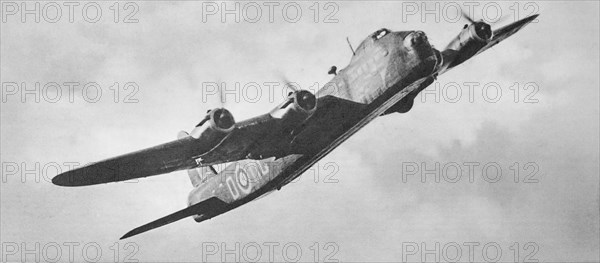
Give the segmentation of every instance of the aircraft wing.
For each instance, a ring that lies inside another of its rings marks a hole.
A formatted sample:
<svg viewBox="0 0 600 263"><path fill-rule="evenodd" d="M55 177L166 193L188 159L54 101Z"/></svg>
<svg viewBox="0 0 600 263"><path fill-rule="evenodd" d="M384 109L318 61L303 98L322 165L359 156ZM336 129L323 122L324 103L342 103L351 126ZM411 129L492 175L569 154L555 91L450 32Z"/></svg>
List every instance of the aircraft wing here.
<svg viewBox="0 0 600 263"><path fill-rule="evenodd" d="M122 181L167 173L179 170L230 162L245 159L262 159L272 157L281 157L291 154L305 154L312 153L322 145L319 140L327 141L325 136L336 136L337 132L329 132L333 129L340 129L340 132L347 128L341 127L330 120L352 118L361 114L355 114L363 109L365 105L333 96L325 96L317 98L317 108L310 118L301 123L290 123L283 119L274 118L269 114L262 115L236 124L234 129L212 149L199 153L195 147L195 139L190 136L186 136L175 141L128 154L123 155L95 163L60 174L52 179L53 184L64 186L80 186ZM537 18L538 15L533 15L493 31L493 37L488 43L477 51L474 55L481 53L509 37ZM428 85L418 85L417 92L423 89ZM447 72L451 67L439 71L438 75ZM454 50L447 56L457 58ZM296 137L301 132L304 136Z"/></svg>
<svg viewBox="0 0 600 263"><path fill-rule="evenodd" d="M462 63L483 52L491 48L514 34L519 31L538 17L538 14L536 14L520 20L505 26L493 31L492 38L488 42L483 44L475 50L472 53L470 49L463 51L456 50L449 48L443 51L442 53L444 57L445 63L446 66L441 68L438 72L438 75L440 75Z"/></svg>
<svg viewBox="0 0 600 263"><path fill-rule="evenodd" d="M327 125L331 125L335 124L331 120L342 118L348 118L352 117L354 113L362 109L366 105L333 96L324 96L317 98L317 107L314 113L308 119L301 123L288 123L284 120L274 118L267 114L245 121L236 124L236 128L218 145L208 152L197 157L198 162L203 166L218 164L245 159L263 159L271 157L281 157L293 154L305 154L309 153L305 145L299 145L294 142L297 134L302 133L304 130L318 128L320 131L328 129Z"/></svg>
<svg viewBox="0 0 600 263"><path fill-rule="evenodd" d="M520 20L513 23L505 26L493 31L493 36L489 43L478 51L477 54L479 54L492 47L511 36L536 19L540 15L536 14Z"/></svg>
<svg viewBox="0 0 600 263"><path fill-rule="evenodd" d="M83 186L122 181L162 174L185 169L223 163L245 159L260 159L272 157L282 157L290 154L301 153L300 147L292 147L292 142L296 133L311 123L315 126L316 121L307 120L302 123L291 123L285 119L274 118L269 113L236 124L234 129L214 147L207 151L198 151L199 140L187 135L181 136L178 140L108 159L71 170L56 176L51 180L55 185L66 186ZM345 113L353 113L361 104L330 96L318 98L318 105L313 115L324 115L317 119L327 118L328 114ZM336 110L331 110L334 106Z"/></svg>
<svg viewBox="0 0 600 263"><path fill-rule="evenodd" d="M208 199L166 216L134 229L130 231L119 239L123 239L146 232L147 231L169 224L189 216L197 215L201 214L206 216L205 219L208 219L226 211L229 205L223 201L216 197L212 197Z"/></svg>
<svg viewBox="0 0 600 263"><path fill-rule="evenodd" d="M81 186L98 184L121 181L167 173L178 170L194 167L196 163L188 157L193 150L194 140L191 136L187 136L177 140L142 150L119 156L74 169L58 175L52 179L53 184L63 186Z"/></svg>

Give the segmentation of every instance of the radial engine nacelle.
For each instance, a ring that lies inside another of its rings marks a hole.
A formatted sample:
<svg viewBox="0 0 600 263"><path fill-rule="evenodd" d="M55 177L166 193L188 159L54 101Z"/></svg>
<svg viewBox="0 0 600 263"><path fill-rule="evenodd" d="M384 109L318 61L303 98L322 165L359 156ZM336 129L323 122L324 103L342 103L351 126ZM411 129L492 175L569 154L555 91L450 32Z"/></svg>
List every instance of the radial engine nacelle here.
<svg viewBox="0 0 600 263"><path fill-rule="evenodd" d="M447 69L458 65L475 55L480 50L489 43L493 35L490 25L482 21L478 21L471 24L467 24L459 34L458 36L451 41L443 52L444 57L444 61L447 61L448 65L444 65Z"/></svg>
<svg viewBox="0 0 600 263"><path fill-rule="evenodd" d="M279 119L283 119L287 121L296 122L302 122L308 118L313 114L316 109L317 101L315 95L308 91L304 90L298 90L300 91L291 92L288 96L287 100L274 109L269 113L273 118Z"/></svg>
<svg viewBox="0 0 600 263"><path fill-rule="evenodd" d="M206 145L207 148L211 148L215 146L228 134L234 129L235 123L234 119L231 113L227 110L223 108L218 108L208 111L204 119L194 128L190 134L190 136L204 143L210 144L212 145Z"/></svg>

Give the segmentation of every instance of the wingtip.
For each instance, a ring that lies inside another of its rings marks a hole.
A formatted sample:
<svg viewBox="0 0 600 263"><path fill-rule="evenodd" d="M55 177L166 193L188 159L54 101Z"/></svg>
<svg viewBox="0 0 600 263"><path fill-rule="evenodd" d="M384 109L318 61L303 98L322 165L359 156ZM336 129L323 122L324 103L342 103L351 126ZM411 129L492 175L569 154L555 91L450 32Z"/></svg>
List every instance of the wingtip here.
<svg viewBox="0 0 600 263"><path fill-rule="evenodd" d="M532 22L534 20L539 16L539 14L535 14L533 15L532 15L528 17L523 19L526 23Z"/></svg>
<svg viewBox="0 0 600 263"><path fill-rule="evenodd" d="M52 180L51 180L54 185L61 186L74 186L70 184L69 183L69 176L64 173L62 173L52 178Z"/></svg>
<svg viewBox="0 0 600 263"><path fill-rule="evenodd" d="M122 240L128 238L137 234L139 233L135 233L135 229L133 230L132 230L128 232L119 239L120 240Z"/></svg>

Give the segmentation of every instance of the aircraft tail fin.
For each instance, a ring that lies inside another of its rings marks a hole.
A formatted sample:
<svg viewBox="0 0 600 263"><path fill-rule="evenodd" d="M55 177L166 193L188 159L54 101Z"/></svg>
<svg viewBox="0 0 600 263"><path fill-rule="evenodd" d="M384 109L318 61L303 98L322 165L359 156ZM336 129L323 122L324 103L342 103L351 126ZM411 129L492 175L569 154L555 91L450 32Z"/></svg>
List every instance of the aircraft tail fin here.
<svg viewBox="0 0 600 263"><path fill-rule="evenodd" d="M175 222L186 217L192 216L198 214L203 214L208 215L209 218L217 215L221 213L227 209L228 204L216 197L212 197L208 199L166 216L134 229L128 232L123 236L119 239L123 239L146 232L153 229Z"/></svg>

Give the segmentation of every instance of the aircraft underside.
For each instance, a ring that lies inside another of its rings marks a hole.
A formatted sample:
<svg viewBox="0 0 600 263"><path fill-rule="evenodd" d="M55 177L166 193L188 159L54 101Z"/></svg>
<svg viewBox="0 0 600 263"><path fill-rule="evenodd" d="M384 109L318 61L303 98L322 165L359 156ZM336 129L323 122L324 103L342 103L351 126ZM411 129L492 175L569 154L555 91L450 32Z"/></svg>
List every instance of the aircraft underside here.
<svg viewBox="0 0 600 263"><path fill-rule="evenodd" d="M199 222L219 215L282 187L294 180L362 128L379 116L395 112L407 112L412 106L412 101L417 94L434 82L437 77L474 56L490 48L518 31L538 16L534 15L493 31L490 26L481 21L466 26L444 51L437 51L429 43L423 31L393 31L381 29L368 36L358 47L349 65L338 72L332 71L336 76L316 94L301 90L290 92L287 99L268 113L240 122L235 122L231 113L223 108L211 109L189 134L185 132L180 133L177 140L139 151L115 157L60 174L52 179L53 184L65 186L80 186L107 183L157 175L187 169L194 188L188 198L188 207L130 231L121 238L127 238L190 216ZM233 163L218 173L212 165ZM200 178L198 169L206 176ZM242 167L238 164L256 166Z"/></svg>

